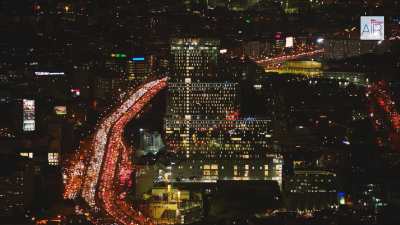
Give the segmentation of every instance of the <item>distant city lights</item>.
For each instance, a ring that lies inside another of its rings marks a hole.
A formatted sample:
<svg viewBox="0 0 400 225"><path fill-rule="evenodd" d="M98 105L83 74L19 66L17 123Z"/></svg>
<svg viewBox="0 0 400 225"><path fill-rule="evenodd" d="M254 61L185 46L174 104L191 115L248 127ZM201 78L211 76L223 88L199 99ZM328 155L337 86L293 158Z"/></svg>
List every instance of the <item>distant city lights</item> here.
<svg viewBox="0 0 400 225"><path fill-rule="evenodd" d="M76 88L72 89L70 91L74 97L76 97L80 96L81 92L80 93L80 89Z"/></svg>

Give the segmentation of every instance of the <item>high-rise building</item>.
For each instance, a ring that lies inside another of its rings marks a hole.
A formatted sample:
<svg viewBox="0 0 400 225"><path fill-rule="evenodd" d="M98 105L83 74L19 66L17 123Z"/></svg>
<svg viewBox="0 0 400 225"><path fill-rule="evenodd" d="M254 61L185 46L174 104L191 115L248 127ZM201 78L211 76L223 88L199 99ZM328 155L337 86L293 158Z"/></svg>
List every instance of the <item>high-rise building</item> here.
<svg viewBox="0 0 400 225"><path fill-rule="evenodd" d="M357 56L369 53L373 53L376 49L378 42L376 41L363 41L355 39L325 39L323 43L324 53L323 57L327 59L340 59Z"/></svg>
<svg viewBox="0 0 400 225"><path fill-rule="evenodd" d="M281 156L270 151L272 144L271 138L272 134L270 120L260 120L253 118L239 119L239 84L220 81L212 69L217 63L219 41L210 39L190 38L178 38L171 41L171 62L172 72L168 90L167 113L164 123L166 144L170 152L174 152L178 159L179 163L173 165L166 176L173 180L203 182L222 180L252 180L256 179L269 180L276 180L280 185L282 176L281 170L282 162Z"/></svg>
<svg viewBox="0 0 400 225"><path fill-rule="evenodd" d="M127 75L128 79L132 84L136 86L142 84L152 73L153 66L155 62L155 57L151 55L147 56L135 56L130 58L127 62Z"/></svg>
<svg viewBox="0 0 400 225"><path fill-rule="evenodd" d="M121 77L123 77L126 72L127 55L122 53L112 53L109 58L105 61L105 69L109 71L117 74Z"/></svg>
<svg viewBox="0 0 400 225"><path fill-rule="evenodd" d="M185 83L181 82L179 83L169 83L168 96L167 115L172 118L208 119L224 119L238 111L239 108L237 95L238 91L238 83L195 83L187 82Z"/></svg>
<svg viewBox="0 0 400 225"><path fill-rule="evenodd" d="M123 93L122 90L126 90L129 86L130 82L128 80L120 78L112 77L98 77L96 78L95 79L94 92L94 96L97 98L106 100L113 99L118 99L123 96L121 96L116 93Z"/></svg>
<svg viewBox="0 0 400 225"><path fill-rule="evenodd" d="M274 180L281 184L282 180L282 155L271 153L272 141L271 120L258 120L251 118L241 120L210 120L166 119L165 124L166 133L165 136L170 151L174 152L180 159L185 159L178 165L173 167L170 176L171 179L182 180L194 179L200 182L205 181L225 179L223 180Z"/></svg>
<svg viewBox="0 0 400 225"><path fill-rule="evenodd" d="M172 81L176 81L181 82L189 80L193 82L205 81L215 79L216 76L215 69L219 52L219 48L220 42L214 39L192 38L175 38L171 40L171 65L172 71L171 77Z"/></svg>
<svg viewBox="0 0 400 225"><path fill-rule="evenodd" d="M183 155L187 158L203 158L216 159L220 158L235 159L244 159L257 158L261 157L272 144L271 120L257 120L250 118L241 120L210 120L166 119L165 123L166 137L165 137L171 151L175 152L179 155Z"/></svg>

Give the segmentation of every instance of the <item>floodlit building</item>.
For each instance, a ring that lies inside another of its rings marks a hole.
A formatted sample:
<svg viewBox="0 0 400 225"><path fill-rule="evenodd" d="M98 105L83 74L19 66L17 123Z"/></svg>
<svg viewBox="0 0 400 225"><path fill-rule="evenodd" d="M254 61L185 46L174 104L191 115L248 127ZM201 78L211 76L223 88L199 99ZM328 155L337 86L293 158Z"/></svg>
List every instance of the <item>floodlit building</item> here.
<svg viewBox="0 0 400 225"><path fill-rule="evenodd" d="M165 146L162 140L161 135L159 132L150 132L146 130L141 130L140 133L140 145L139 149L138 154L146 155L150 153L154 155Z"/></svg>
<svg viewBox="0 0 400 225"><path fill-rule="evenodd" d="M240 156L246 158L222 158L206 159L202 160L198 158L184 161L177 166L171 168L170 174L167 174L169 180L180 182L191 182L200 183L204 182L209 183L217 182L219 180L269 180L276 181L280 187L282 184L282 171L283 159L281 155L277 154L269 154L265 153L259 155L261 157L247 158L249 155Z"/></svg>
<svg viewBox="0 0 400 225"><path fill-rule="evenodd" d="M200 193L191 192L187 190L181 190L171 187L169 184L168 187L161 187L153 188L150 194L145 194L144 198L147 204L148 214L149 216L155 224L187 224L199 221L202 219L203 212L202 201L202 197Z"/></svg>

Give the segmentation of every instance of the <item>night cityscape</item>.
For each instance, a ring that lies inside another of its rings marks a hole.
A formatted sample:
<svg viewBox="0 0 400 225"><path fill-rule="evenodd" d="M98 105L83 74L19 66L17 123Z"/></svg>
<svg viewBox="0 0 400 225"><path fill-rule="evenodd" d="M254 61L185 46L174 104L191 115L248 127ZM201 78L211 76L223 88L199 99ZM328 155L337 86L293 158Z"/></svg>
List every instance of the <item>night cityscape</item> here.
<svg viewBox="0 0 400 225"><path fill-rule="evenodd" d="M311 225L400 225L400 0L0 0L0 224L11 225Z"/></svg>

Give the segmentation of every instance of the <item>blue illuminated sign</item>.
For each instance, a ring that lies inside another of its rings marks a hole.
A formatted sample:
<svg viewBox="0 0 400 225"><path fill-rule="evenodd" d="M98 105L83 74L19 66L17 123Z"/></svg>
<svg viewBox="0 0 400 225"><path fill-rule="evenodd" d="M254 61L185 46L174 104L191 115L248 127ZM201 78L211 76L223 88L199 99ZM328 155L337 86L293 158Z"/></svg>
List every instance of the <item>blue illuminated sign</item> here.
<svg viewBox="0 0 400 225"><path fill-rule="evenodd" d="M135 61L143 61L146 59L143 57L133 57L132 60Z"/></svg>

